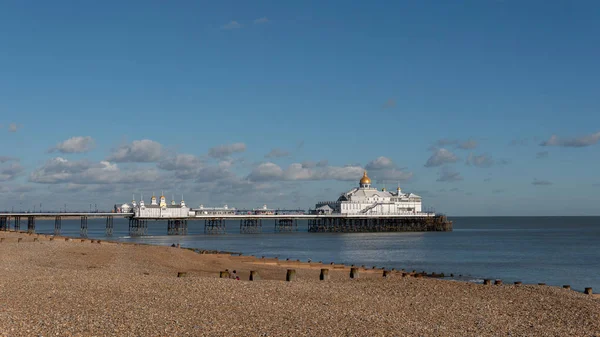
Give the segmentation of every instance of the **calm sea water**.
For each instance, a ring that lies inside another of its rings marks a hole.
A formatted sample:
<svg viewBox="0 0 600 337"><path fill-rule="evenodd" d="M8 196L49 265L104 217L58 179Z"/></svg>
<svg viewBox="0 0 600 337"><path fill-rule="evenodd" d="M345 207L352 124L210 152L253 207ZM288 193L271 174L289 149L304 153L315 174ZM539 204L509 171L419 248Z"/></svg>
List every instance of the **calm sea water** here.
<svg viewBox="0 0 600 337"><path fill-rule="evenodd" d="M273 224L263 220L263 234L239 234L239 221L227 222L227 235L203 235L204 221L189 221L188 236L167 236L167 222L149 222L149 235L144 237L129 237L127 220L115 218L113 239L162 245L180 244L185 247L241 252L250 255L319 261L392 268L460 275L466 280L479 280L483 278L499 278L505 282L522 281L526 283L544 282L549 285L560 286L567 283L579 291L588 286L600 290L600 217L454 217L454 232L404 233L307 233L306 222L299 222L297 233L274 233ZM106 239L104 231L105 219L88 219L88 234L89 238ZM63 220L61 235L79 236L80 220ZM40 233L53 233L54 221L37 221L36 230ZM21 224L22 229L27 227L26 222Z"/></svg>

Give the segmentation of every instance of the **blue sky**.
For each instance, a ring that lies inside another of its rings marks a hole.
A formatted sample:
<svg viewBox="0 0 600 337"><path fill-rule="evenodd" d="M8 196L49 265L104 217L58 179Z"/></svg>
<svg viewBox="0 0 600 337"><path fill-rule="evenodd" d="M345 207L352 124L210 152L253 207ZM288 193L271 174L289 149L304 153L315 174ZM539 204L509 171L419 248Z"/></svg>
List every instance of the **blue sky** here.
<svg viewBox="0 0 600 337"><path fill-rule="evenodd" d="M600 159L600 83L600 4L593 1L464 1L374 2L320 1L221 2L212 4L196 1L113 1L90 2L58 1L3 1L0 10L0 143L0 209L44 207L88 208L90 202L106 208L142 193L148 200L152 193L183 194L190 204L218 205L225 203L239 207L310 207L320 200L335 199L342 192L356 185L365 167L379 186L396 187L422 195L425 206L453 215L599 215Z"/></svg>

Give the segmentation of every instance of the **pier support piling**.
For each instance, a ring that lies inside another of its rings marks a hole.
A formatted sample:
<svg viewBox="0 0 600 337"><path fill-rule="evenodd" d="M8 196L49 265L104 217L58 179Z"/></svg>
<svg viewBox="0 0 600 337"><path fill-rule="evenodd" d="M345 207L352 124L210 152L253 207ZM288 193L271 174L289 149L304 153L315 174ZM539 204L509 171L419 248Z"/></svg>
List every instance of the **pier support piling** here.
<svg viewBox="0 0 600 337"><path fill-rule="evenodd" d="M129 235L132 236L142 236L147 234L147 220L137 219L133 218L129 218Z"/></svg>
<svg viewBox="0 0 600 337"><path fill-rule="evenodd" d="M276 219L275 222L275 226L274 228L275 232L288 232L297 231L297 220L295 219Z"/></svg>
<svg viewBox="0 0 600 337"><path fill-rule="evenodd" d="M55 218L54 227L54 235L60 235L61 229L61 225L62 221L60 216L56 216Z"/></svg>
<svg viewBox="0 0 600 337"><path fill-rule="evenodd" d="M0 217L0 231L8 231L10 228L10 222L9 217L8 217L2 216L4 217Z"/></svg>
<svg viewBox="0 0 600 337"><path fill-rule="evenodd" d="M33 216L28 216L27 224L28 226L27 233L31 234L35 233L35 217Z"/></svg>
<svg viewBox="0 0 600 337"><path fill-rule="evenodd" d="M106 236L111 236L113 235L114 227L114 222L113 224L114 218L111 216L107 216L106 221L105 232Z"/></svg>
<svg viewBox="0 0 600 337"><path fill-rule="evenodd" d="M80 232L80 236L83 237L87 237L88 231L88 220L87 216L82 216L81 219Z"/></svg>
<svg viewBox="0 0 600 337"><path fill-rule="evenodd" d="M21 217L17 216L16 216L14 222L14 230L18 232L20 231L20 223Z"/></svg>
<svg viewBox="0 0 600 337"><path fill-rule="evenodd" d="M204 233L207 234L225 234L226 231L225 220L221 218L213 218L209 219L205 219Z"/></svg>
<svg viewBox="0 0 600 337"><path fill-rule="evenodd" d="M244 219L240 220L240 233L245 234L250 234L261 233L262 231L262 219L252 218L250 219Z"/></svg>
<svg viewBox="0 0 600 337"><path fill-rule="evenodd" d="M182 219L176 219L172 220L168 220L168 235L187 235L188 228L187 221L188 220Z"/></svg>
<svg viewBox="0 0 600 337"><path fill-rule="evenodd" d="M428 231L452 231L452 222L448 220L445 216L426 217L419 216L409 217L371 217L357 218L333 217L325 217L308 220L308 232L342 232L346 233L351 232L405 232Z"/></svg>

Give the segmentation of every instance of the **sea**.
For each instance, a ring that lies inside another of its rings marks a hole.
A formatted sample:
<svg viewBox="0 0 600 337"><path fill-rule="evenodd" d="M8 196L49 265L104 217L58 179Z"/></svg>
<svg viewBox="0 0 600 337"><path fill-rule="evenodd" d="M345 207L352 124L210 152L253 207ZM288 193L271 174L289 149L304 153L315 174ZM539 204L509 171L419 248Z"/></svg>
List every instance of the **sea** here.
<svg viewBox="0 0 600 337"><path fill-rule="evenodd" d="M263 221L262 234L239 234L239 221L227 221L225 235L204 234L204 221L188 221L188 235L167 235L167 221L149 221L148 226L148 235L140 237L130 237L127 219L114 219L114 233L109 238L105 234L105 219L88 219L88 238L163 245L181 244L181 247L237 252L247 255L306 260L341 263L368 267L401 269L441 273L455 275L451 279L470 282L481 282L485 279L501 279L505 284L520 280L525 284L536 284L541 282L554 286L571 285L572 289L582 291L586 286L600 290L600 217L450 217L455 229L451 232L350 233L307 233L307 222L298 221L298 232L276 233L272 221ZM61 235L80 236L80 221L63 219ZM36 232L50 234L54 231L54 220L36 220ZM27 226L26 222L21 224L22 229Z"/></svg>

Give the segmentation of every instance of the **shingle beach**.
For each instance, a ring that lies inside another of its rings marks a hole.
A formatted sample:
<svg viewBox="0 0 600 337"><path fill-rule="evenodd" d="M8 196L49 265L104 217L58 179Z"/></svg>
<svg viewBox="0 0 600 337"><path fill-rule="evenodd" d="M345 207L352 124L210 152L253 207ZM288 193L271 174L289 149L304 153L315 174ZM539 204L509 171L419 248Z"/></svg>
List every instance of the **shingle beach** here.
<svg viewBox="0 0 600 337"><path fill-rule="evenodd" d="M555 287L532 285L483 285L426 278L404 277L398 272L384 279L381 271L361 270L359 279L349 279L349 266L296 262L221 254L199 254L187 249L147 245L121 244L103 241L55 238L51 241L49 236L6 232L0 233L0 294L0 336L448 336L600 336L600 301L597 297ZM219 279L219 270L236 270L241 280ZM286 269L296 269L297 281L285 282ZM329 268L330 281L319 281L320 268ZM262 280L248 282L249 270L257 270ZM185 272L187 277L177 277L177 272Z"/></svg>

